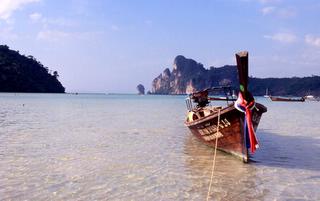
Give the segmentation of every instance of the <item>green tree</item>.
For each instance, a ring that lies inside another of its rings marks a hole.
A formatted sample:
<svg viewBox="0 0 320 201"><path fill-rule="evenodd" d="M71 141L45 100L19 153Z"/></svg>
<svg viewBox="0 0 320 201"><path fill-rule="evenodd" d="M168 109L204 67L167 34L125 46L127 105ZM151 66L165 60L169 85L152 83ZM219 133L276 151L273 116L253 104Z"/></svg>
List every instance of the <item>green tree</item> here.
<svg viewBox="0 0 320 201"><path fill-rule="evenodd" d="M57 78L59 77L59 75L57 71L54 71L53 74L54 77Z"/></svg>

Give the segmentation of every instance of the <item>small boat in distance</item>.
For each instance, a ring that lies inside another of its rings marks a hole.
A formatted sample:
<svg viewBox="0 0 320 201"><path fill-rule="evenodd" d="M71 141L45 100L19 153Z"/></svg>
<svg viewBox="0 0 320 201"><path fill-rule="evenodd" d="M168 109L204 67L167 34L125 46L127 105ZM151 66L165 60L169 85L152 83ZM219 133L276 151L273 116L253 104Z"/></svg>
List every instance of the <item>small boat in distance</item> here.
<svg viewBox="0 0 320 201"><path fill-rule="evenodd" d="M253 97L247 89L248 79L248 52L241 52L236 54L236 55L240 86L240 90L238 98L236 102L232 101L231 104L227 101L231 100L226 97L227 104L225 107L217 106L211 106L209 101L214 100L208 95L213 91L222 90L226 91L227 87L215 87L191 94L186 100L188 112L185 124L198 139L207 145L213 147L217 145L217 149L238 157L244 162L249 162L250 155L248 149L253 153L258 146L258 142L254 132L256 131L262 114L267 111L267 108L261 104L255 102ZM197 103L194 107L193 103Z"/></svg>
<svg viewBox="0 0 320 201"><path fill-rule="evenodd" d="M308 95L303 98L310 100L312 100L316 98L312 95Z"/></svg>
<svg viewBox="0 0 320 201"><path fill-rule="evenodd" d="M307 101L320 101L320 97L316 97L312 95L306 95L308 96L304 96L304 99Z"/></svg>
<svg viewBox="0 0 320 201"><path fill-rule="evenodd" d="M273 101L277 101L292 102L304 102L305 100L305 98L303 97L292 97L276 96L270 96L270 99Z"/></svg>
<svg viewBox="0 0 320 201"><path fill-rule="evenodd" d="M270 96L268 92L268 88L266 88L266 94L264 96L265 98L269 98Z"/></svg>
<svg viewBox="0 0 320 201"><path fill-rule="evenodd" d="M236 100L238 98L236 94L235 90L232 90L232 98Z"/></svg>

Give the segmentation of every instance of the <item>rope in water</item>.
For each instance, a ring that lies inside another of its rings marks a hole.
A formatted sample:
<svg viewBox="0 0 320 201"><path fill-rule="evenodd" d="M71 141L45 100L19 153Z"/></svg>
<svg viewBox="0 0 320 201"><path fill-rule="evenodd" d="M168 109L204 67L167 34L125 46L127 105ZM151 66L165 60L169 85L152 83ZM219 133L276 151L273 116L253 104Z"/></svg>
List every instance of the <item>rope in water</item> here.
<svg viewBox="0 0 320 201"><path fill-rule="evenodd" d="M214 157L212 162L211 177L209 186L207 195L207 199L206 200L208 201L210 197L211 188L213 179L214 172L215 166L216 155L218 142L219 129L220 119L220 108L218 111L218 120L217 125L216 138L215 142Z"/></svg>

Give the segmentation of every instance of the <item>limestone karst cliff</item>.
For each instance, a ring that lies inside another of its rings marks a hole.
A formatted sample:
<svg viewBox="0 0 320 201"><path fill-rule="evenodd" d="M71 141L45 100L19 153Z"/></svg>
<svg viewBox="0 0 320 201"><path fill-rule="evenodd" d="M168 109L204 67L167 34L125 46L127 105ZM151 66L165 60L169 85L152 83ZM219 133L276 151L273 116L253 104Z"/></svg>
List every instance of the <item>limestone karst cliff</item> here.
<svg viewBox="0 0 320 201"><path fill-rule="evenodd" d="M181 55L178 55L174 60L172 72L167 68L156 78L152 81L152 93L157 94L187 94L213 86L224 85L235 85L237 82L237 73L236 66L225 66L218 68L212 67L209 69L204 68L202 64L197 62L192 59L188 59Z"/></svg>
<svg viewBox="0 0 320 201"><path fill-rule="evenodd" d="M142 84L138 84L136 88L138 92L139 95L144 95L145 93L145 88Z"/></svg>

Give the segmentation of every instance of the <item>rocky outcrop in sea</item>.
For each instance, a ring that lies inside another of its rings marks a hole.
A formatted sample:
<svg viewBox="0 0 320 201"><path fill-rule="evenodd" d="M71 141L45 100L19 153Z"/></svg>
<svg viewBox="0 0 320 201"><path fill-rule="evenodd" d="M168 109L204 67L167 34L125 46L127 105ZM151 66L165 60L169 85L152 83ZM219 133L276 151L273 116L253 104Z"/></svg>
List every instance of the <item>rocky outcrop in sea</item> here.
<svg viewBox="0 0 320 201"><path fill-rule="evenodd" d="M142 84L138 84L140 85L136 85L138 86L136 87L138 91L139 96L140 95L144 95L145 93L145 88Z"/></svg>

